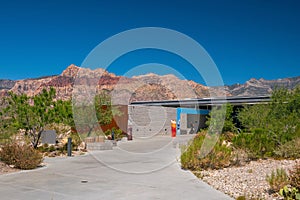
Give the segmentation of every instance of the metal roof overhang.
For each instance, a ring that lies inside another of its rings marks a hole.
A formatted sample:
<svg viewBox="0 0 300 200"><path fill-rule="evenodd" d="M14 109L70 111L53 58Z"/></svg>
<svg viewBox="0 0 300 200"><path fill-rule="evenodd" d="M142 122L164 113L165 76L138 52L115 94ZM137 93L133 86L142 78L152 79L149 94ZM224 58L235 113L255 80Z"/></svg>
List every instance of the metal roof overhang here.
<svg viewBox="0 0 300 200"><path fill-rule="evenodd" d="M205 98L193 99L173 100L153 101L141 101L133 102L129 105L134 105L155 106L159 106L180 107L186 107L205 106L211 106L222 105L228 103L235 105L256 104L266 103L270 102L271 98L270 96L245 97L236 96L234 97L230 96L231 97L217 97Z"/></svg>

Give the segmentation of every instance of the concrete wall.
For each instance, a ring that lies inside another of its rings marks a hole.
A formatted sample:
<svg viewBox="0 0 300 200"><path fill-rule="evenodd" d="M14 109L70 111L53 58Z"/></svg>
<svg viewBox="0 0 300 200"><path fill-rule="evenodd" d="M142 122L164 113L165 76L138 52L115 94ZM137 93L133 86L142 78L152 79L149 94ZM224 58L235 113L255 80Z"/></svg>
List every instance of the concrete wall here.
<svg viewBox="0 0 300 200"><path fill-rule="evenodd" d="M163 135L171 135L171 119L176 120L176 108L165 107L157 106L147 106L133 105L129 105L128 108L128 127L132 127L132 133L133 137L137 138L150 137L158 134Z"/></svg>

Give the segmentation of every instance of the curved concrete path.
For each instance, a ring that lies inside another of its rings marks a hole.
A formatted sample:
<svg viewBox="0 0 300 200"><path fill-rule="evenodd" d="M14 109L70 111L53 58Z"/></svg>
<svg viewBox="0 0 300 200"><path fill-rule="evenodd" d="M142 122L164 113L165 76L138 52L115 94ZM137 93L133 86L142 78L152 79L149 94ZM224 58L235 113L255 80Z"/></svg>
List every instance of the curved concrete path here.
<svg viewBox="0 0 300 200"><path fill-rule="evenodd" d="M177 145L187 140L185 136L179 137L174 140L168 137L159 136L148 139L138 139L128 142L120 142L114 150L89 152L87 155L67 158L48 158L44 160L47 166L36 170L19 172L0 176L0 199L7 200L49 200L80 200L84 199L89 200L150 200L154 199L191 200L213 200L232 199L229 197L214 189L194 176L191 172L182 170L178 161L180 150Z"/></svg>

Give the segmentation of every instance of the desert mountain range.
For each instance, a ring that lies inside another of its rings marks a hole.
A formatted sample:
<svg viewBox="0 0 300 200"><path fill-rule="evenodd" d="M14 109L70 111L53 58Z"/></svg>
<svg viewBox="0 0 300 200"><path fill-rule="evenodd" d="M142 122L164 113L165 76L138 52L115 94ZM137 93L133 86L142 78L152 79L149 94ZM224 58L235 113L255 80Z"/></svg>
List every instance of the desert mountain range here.
<svg viewBox="0 0 300 200"><path fill-rule="evenodd" d="M71 99L74 85L83 84L92 84L100 91L104 90L112 94L117 99L126 99L128 103L136 101L166 100L192 98L202 98L212 96L218 96L222 95L233 96L261 96L270 95L273 90L277 87L285 87L292 89L299 85L300 85L300 77L286 78L275 80L255 79L253 78L243 84L238 84L222 87L208 87L189 80L181 80L173 75L164 75L148 74L130 78L121 76L117 76L102 69L91 70L86 68L81 68L74 65L69 65L60 75L43 77L39 78L19 80L15 81L11 80L0 80L0 96L5 96L9 90L10 91L19 94L25 93L30 96L38 94L43 88L47 88L54 87L57 92L57 99Z"/></svg>

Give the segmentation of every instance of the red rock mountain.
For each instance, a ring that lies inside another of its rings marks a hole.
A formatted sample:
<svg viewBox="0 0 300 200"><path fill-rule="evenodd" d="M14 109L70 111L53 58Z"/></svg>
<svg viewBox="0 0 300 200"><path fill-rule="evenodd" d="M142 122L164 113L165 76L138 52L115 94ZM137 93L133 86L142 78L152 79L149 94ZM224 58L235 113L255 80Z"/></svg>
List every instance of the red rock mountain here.
<svg viewBox="0 0 300 200"><path fill-rule="evenodd" d="M148 74L129 78L112 74L101 68L94 70L78 67L74 65L70 65L67 69L63 71L61 75L44 77L33 79L28 79L16 81L6 80L0 80L0 96L6 95L8 90L18 94L25 93L31 96L40 93L43 88L47 88L54 87L57 92L57 99L69 99L72 97L73 89L75 88L80 90L82 86L92 86L98 92L104 90L111 93L116 104L126 104L135 101L164 100L194 98L201 98L211 96L220 96L221 94L229 96L256 96L269 95L277 87L286 87L290 89L294 88L300 84L300 77L279 79L277 80L251 79L244 84L238 84L222 87L222 90L218 87L209 88L193 81L181 80L173 75L165 75L161 76L154 74Z"/></svg>
<svg viewBox="0 0 300 200"><path fill-rule="evenodd" d="M43 88L47 88L54 87L57 92L57 99L71 99L74 85L91 85L91 84L96 86L97 91L104 90L114 94L115 98L124 99L125 96L130 101L162 100L179 99L197 97L204 97L209 95L208 88L192 81L181 80L173 75L167 75L161 76L154 74L150 74L129 78L120 76L110 73L103 69L92 70L85 68L81 68L71 64L67 69L63 71L61 75L30 79L20 80L15 82L11 81L2 88L1 92L3 94L7 91L11 91L18 94L26 93L27 95L32 96L41 92Z"/></svg>

